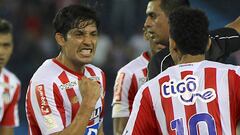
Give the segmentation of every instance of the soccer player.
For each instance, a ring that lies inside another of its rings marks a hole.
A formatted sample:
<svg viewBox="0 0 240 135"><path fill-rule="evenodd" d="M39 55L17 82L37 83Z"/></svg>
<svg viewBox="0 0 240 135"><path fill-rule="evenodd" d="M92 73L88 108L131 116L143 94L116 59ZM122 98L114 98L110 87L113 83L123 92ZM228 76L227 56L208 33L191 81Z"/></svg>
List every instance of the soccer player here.
<svg viewBox="0 0 240 135"><path fill-rule="evenodd" d="M88 7L81 5L71 5L59 10L54 19L53 23L55 30L55 39L61 49L58 57L46 60L37 70L30 81L26 98L26 110L29 127L29 134L32 135L44 134L63 135L103 135L103 109L105 90L105 77L103 71L93 65L89 64L93 59L96 49L98 34L99 21L94 10Z"/></svg>
<svg viewBox="0 0 240 135"><path fill-rule="evenodd" d="M154 44L156 43L151 40L149 42L150 51L146 51L141 54L141 55L130 62L119 70L115 81L114 89L113 106L112 113L114 128L114 135L120 135L122 134L125 127L132 108L133 101L138 89L140 88L140 86L146 82L147 74L147 67L148 63L151 58L151 56L155 54L160 50L161 50L166 47L159 44ZM149 40L150 33L144 29L144 39ZM147 11L150 12L154 9L150 6L149 5Z"/></svg>
<svg viewBox="0 0 240 135"><path fill-rule="evenodd" d="M206 53L206 59L209 60L217 61L219 62L226 63L226 60L230 54L240 49L240 38L239 34L240 30L240 18L239 16L236 20L228 24L225 28L221 28L210 32L211 45L209 47L207 52ZM159 25L158 29L154 28L155 23L150 23L146 27L150 32L152 35L150 36L153 41L164 46L168 46L168 41L169 33L165 31L169 27L167 23L168 18L168 14L173 10L177 8L177 7L189 5L189 4L188 0L150 0L149 3L155 6L157 6L152 14L151 13L152 18L156 18L155 20L160 17L161 22L166 25ZM155 55L152 57L148 65L148 78L149 80L153 78L161 72L167 68L175 64L170 56L168 48L167 48L160 51Z"/></svg>
<svg viewBox="0 0 240 135"><path fill-rule="evenodd" d="M0 134L3 135L13 135L14 133L14 127L20 126L19 125L18 106L18 102L20 98L20 82L18 78L11 72L5 68L6 65L12 53L13 49L13 37L12 24L6 20L1 18L0 19Z"/></svg>
<svg viewBox="0 0 240 135"><path fill-rule="evenodd" d="M169 48L171 56L177 65L170 67L151 80L146 83L141 87L136 96L133 105L133 109L126 127L124 131L124 135L162 135L172 134L183 135L195 135L199 134L208 135L236 135L236 126L239 121L240 111L239 102L240 104L240 67L231 65L223 64L216 62L205 60L205 52L210 42L208 34L208 20L204 13L199 10L182 7L169 14L170 38L170 43Z"/></svg>

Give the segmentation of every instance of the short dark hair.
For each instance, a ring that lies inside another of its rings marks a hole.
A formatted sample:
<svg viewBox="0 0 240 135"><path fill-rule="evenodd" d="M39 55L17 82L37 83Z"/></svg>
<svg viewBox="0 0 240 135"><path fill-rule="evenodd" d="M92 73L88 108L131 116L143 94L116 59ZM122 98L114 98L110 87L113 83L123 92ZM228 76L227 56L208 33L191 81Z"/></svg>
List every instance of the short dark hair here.
<svg viewBox="0 0 240 135"><path fill-rule="evenodd" d="M4 19L0 18L0 32L1 34L12 33L12 24L8 21Z"/></svg>
<svg viewBox="0 0 240 135"><path fill-rule="evenodd" d="M167 16L168 15L174 10L178 8L183 6L186 7L190 7L190 3L189 0L160 0L161 2L160 7L164 12Z"/></svg>
<svg viewBox="0 0 240 135"><path fill-rule="evenodd" d="M170 35L170 36L176 43L177 48L184 54L189 54L193 55L204 54L208 43L209 36L208 29L209 23L208 19L205 14L201 11L197 9L185 8L187 7L182 7L175 10L169 15Z"/></svg>
<svg viewBox="0 0 240 135"><path fill-rule="evenodd" d="M65 37L66 37L67 32L72 29L79 26L83 21L84 25L80 27L84 27L90 24L95 23L97 28L99 27L99 20L96 14L96 11L92 9L89 7L82 5L70 5L59 10L56 15L53 21L53 24L55 29L55 33L59 32L60 33Z"/></svg>

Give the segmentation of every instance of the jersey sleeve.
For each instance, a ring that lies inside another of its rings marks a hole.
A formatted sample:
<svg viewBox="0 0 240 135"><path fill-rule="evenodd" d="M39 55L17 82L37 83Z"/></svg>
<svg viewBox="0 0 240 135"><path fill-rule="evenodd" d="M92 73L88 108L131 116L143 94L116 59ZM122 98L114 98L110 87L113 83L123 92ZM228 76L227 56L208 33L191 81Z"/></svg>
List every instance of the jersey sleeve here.
<svg viewBox="0 0 240 135"><path fill-rule="evenodd" d="M130 113L130 108L132 104L132 103L129 102L131 97L129 96L136 96L130 93L133 91L136 91L137 87L136 80L134 81L132 73L125 71L121 71L121 69L118 73L118 74L115 81L114 90L113 104L112 115L113 118L124 117L129 117Z"/></svg>
<svg viewBox="0 0 240 135"><path fill-rule="evenodd" d="M2 121L0 122L0 126L12 127L16 127L19 126L19 121L18 108L18 104L20 97L20 84L17 84L15 88L15 89L11 102L8 104L6 109L4 113Z"/></svg>
<svg viewBox="0 0 240 135"><path fill-rule="evenodd" d="M61 118L61 114L60 113L62 109L64 112L64 108L62 104L58 104L57 102L59 99L58 100L55 92L54 94L54 90L59 88L56 88L56 85L43 83L31 82L29 87L29 91L27 99L27 114L29 123L29 128L33 127L35 126L30 124L36 123L39 129L43 135L48 134L50 134L61 131L64 129L64 122ZM34 129L30 129L30 131L34 132ZM30 118L31 115L33 115L33 118ZM30 108L28 105L31 105ZM31 120L35 119L35 121Z"/></svg>
<svg viewBox="0 0 240 135"><path fill-rule="evenodd" d="M136 96L134 102L132 111L126 127L123 133L125 135L137 135L141 134L145 135L150 134L157 134L161 135L162 134L158 124L156 116L154 111L153 104L150 92L148 87L141 87Z"/></svg>

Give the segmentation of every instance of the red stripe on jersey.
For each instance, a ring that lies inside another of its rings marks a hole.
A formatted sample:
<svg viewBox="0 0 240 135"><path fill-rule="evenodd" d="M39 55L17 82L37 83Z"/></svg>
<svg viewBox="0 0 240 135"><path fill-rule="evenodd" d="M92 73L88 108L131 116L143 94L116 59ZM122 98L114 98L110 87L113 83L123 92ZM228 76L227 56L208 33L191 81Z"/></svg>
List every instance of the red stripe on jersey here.
<svg viewBox="0 0 240 135"><path fill-rule="evenodd" d="M142 70L145 78L147 75L147 68L145 68Z"/></svg>
<svg viewBox="0 0 240 135"><path fill-rule="evenodd" d="M215 99L211 102L210 102L207 104L208 108L208 112L213 116L216 124L216 131L218 135L222 135L222 128L220 114L218 99L217 91L218 93L217 86L216 69L217 68L205 68L205 89L210 88L214 89L216 93L216 99Z"/></svg>
<svg viewBox="0 0 240 135"><path fill-rule="evenodd" d="M3 75L4 79L4 84L5 82L8 86L9 84L9 77L7 75ZM9 90L10 89L5 87L4 92L4 94L6 94L10 95ZM5 106L4 108L6 108ZM4 105L5 105L5 104L4 103Z"/></svg>
<svg viewBox="0 0 240 135"><path fill-rule="evenodd" d="M140 102L139 110L134 125L132 133L132 135L159 135L163 134L161 132L160 126L158 122L155 114L152 100L150 92L148 87L144 89L142 94L142 98Z"/></svg>
<svg viewBox="0 0 240 135"><path fill-rule="evenodd" d="M7 89L5 86L4 90L3 95L5 95L6 100L10 100L10 94L8 86ZM8 76L4 74L3 76L4 80L4 83L8 85L9 87L9 77ZM6 110L5 109L8 108L8 105L5 101L4 103L4 113ZM2 125L2 122L1 123Z"/></svg>
<svg viewBox="0 0 240 135"><path fill-rule="evenodd" d="M165 76L159 79L160 89L160 94L163 110L166 117L167 129L169 134L175 134L175 131L171 130L170 124L173 119L174 121L174 115L173 110L172 99L170 98L164 98L163 95L161 87L164 82L166 82L170 81L170 80L169 76Z"/></svg>
<svg viewBox="0 0 240 135"><path fill-rule="evenodd" d="M53 61L53 62L62 68L70 73L75 75L76 76L77 76L80 80L83 75L83 73L79 73L75 71L71 70L71 69L64 65L55 58L51 60Z"/></svg>
<svg viewBox="0 0 240 135"><path fill-rule="evenodd" d="M186 105L184 106L186 115L186 118L187 124L189 120L192 115L196 114L196 108L195 104L191 105ZM187 75L191 75L194 73L191 71L185 71L181 72L181 79L184 79ZM188 123L187 125L187 126L189 130Z"/></svg>
<svg viewBox="0 0 240 135"><path fill-rule="evenodd" d="M69 88L71 89L66 89L66 92L70 102L71 102L72 112L72 116L71 120L72 120L74 119L77 112L80 106L79 102L73 102L73 103L70 101L76 101L74 100L78 97L77 96L73 88ZM65 84L69 82L69 80L65 72L64 71L58 76L60 77L58 77L63 84Z"/></svg>
<svg viewBox="0 0 240 135"><path fill-rule="evenodd" d="M229 89L229 93L230 109L231 107L230 111L230 115L231 129L232 135L236 135L236 126L239 121L240 112L239 108L239 104L236 104L240 102L239 97L240 95L235 93L239 92L240 88L240 78L236 73L234 70L229 70L228 73L228 79ZM239 101L236 101L237 100Z"/></svg>
<svg viewBox="0 0 240 135"><path fill-rule="evenodd" d="M41 85L37 85L35 88L35 92L37 99L38 104L42 115L47 115L51 113L51 109L48 103L47 98L45 93L45 89L43 84L39 84Z"/></svg>
<svg viewBox="0 0 240 135"><path fill-rule="evenodd" d="M5 126L12 126L16 125L15 120L15 107L18 103L20 95L20 84L18 84L16 89L12 100L10 104L7 105L7 110L5 110L4 118L2 120L0 125Z"/></svg>
<svg viewBox="0 0 240 135"><path fill-rule="evenodd" d="M133 74L131 83L128 94L129 109L129 113L130 112L132 111L132 107L134 99L136 95L138 88L136 75L134 74Z"/></svg>
<svg viewBox="0 0 240 135"><path fill-rule="evenodd" d="M149 52L145 52L144 51L143 56L147 61L150 61L151 58L150 57L148 53Z"/></svg>
<svg viewBox="0 0 240 135"><path fill-rule="evenodd" d="M59 90L56 84L54 82L53 87L54 94L53 92L54 95L54 98L56 105L57 108L61 117L64 127L66 127L66 119L64 106L63 101L63 99Z"/></svg>
<svg viewBox="0 0 240 135"><path fill-rule="evenodd" d="M239 122L240 120L240 82L239 84L240 80L240 76L239 75L235 75L237 76L235 81L235 85L236 93L238 94L235 95L236 97L237 102L236 100L236 106L234 107L238 108L236 110L237 113L234 114L238 115L236 117L236 121ZM231 106L231 101L230 104Z"/></svg>
<svg viewBox="0 0 240 135"><path fill-rule="evenodd" d="M31 93L30 91L31 83L30 81L29 87L27 92L26 105L26 112L27 110L26 114L28 119L29 124L28 125L28 134L31 135L37 135L41 134L41 132L37 122L36 119L32 106L31 99Z"/></svg>
<svg viewBox="0 0 240 135"><path fill-rule="evenodd" d="M92 68L85 66L87 67L85 67L90 74L92 76L96 76L96 75Z"/></svg>
<svg viewBox="0 0 240 135"><path fill-rule="evenodd" d="M105 74L102 70L101 75L102 73L102 78L103 86L104 94L105 96L106 88L106 79Z"/></svg>

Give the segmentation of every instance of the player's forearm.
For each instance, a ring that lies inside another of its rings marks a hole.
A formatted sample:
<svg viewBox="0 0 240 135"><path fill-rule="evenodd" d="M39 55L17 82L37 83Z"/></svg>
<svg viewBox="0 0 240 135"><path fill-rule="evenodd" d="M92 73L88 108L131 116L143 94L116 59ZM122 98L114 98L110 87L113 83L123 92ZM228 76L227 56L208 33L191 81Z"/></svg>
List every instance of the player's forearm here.
<svg viewBox="0 0 240 135"><path fill-rule="evenodd" d="M103 127L103 123L102 126L99 128L98 135L104 135Z"/></svg>
<svg viewBox="0 0 240 135"><path fill-rule="evenodd" d="M0 127L0 135L14 135L14 131L13 128L4 127Z"/></svg>
<svg viewBox="0 0 240 135"><path fill-rule="evenodd" d="M83 135L85 133L87 125L88 125L88 123L93 111L94 111L95 105L91 105L89 102L85 101L84 100L81 104L81 107L76 115L76 116L73 121L70 125L71 126L69 126L62 131L56 134L52 134L55 135L65 135L71 133L71 135L80 135L78 134Z"/></svg>
<svg viewBox="0 0 240 135"><path fill-rule="evenodd" d="M119 118L115 118L113 119L114 131L114 135L122 135L127 123L128 119L128 117L121 117Z"/></svg>

